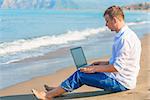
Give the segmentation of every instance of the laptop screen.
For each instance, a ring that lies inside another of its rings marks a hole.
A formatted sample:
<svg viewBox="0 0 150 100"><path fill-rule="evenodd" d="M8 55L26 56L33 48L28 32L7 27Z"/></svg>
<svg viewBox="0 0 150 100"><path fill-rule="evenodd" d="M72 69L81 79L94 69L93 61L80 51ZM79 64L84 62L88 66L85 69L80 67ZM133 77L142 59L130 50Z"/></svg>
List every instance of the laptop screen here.
<svg viewBox="0 0 150 100"><path fill-rule="evenodd" d="M87 63L84 53L82 49L82 47L78 47L70 49L71 51L72 57L73 55L74 62L77 68L79 68L85 65L87 65Z"/></svg>

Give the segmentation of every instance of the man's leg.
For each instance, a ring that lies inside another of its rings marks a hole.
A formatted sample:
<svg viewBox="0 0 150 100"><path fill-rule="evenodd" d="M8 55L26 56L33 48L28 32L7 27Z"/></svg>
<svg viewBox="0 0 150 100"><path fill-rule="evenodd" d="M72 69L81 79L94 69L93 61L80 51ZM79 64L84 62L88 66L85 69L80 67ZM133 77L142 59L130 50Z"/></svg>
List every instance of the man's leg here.
<svg viewBox="0 0 150 100"><path fill-rule="evenodd" d="M127 90L127 89L114 79L111 78L106 75L107 74L101 73L92 73L92 74L80 72L79 70L77 71L60 85L60 87L67 91L68 92L70 92L82 86L82 85L86 85L99 88L109 91L117 92L125 90Z"/></svg>
<svg viewBox="0 0 150 100"><path fill-rule="evenodd" d="M57 87L56 88L52 90L47 92L45 97L48 98L50 98L62 95L63 94L66 92L64 89L59 86Z"/></svg>
<svg viewBox="0 0 150 100"><path fill-rule="evenodd" d="M67 79L63 82L62 83L61 85L55 88L50 91L46 92L40 92L34 89L33 93L34 93L37 98L40 99L44 100L53 98L54 97L59 96L64 93L66 92L70 92L77 88L81 87L83 85L80 81L80 73L81 73L79 70L77 71L73 74Z"/></svg>
<svg viewBox="0 0 150 100"><path fill-rule="evenodd" d="M115 80L110 78L103 73L97 73L89 74L81 72L79 70L77 71L67 79L63 82L62 82L60 86L56 88L51 91L49 91L44 95L40 95L43 93L37 92L36 92L38 97L39 94L42 98L50 98L61 95L62 94L66 92L70 92L80 87L85 84L86 85L99 88L106 90L113 91L120 91L125 90L125 88L121 88L123 89L121 90L120 86L122 85L120 84Z"/></svg>

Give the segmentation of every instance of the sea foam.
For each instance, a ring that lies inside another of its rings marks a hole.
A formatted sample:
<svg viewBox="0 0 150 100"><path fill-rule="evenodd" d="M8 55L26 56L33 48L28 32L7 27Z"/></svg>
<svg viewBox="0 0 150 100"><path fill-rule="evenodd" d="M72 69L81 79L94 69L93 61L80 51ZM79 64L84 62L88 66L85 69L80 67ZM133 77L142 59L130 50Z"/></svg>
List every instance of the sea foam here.
<svg viewBox="0 0 150 100"><path fill-rule="evenodd" d="M81 31L69 31L63 34L57 35L48 36L44 36L36 38L30 39L21 39L16 41L10 42L5 42L0 44L0 56L4 55L13 54L17 52L24 52L29 50L36 49L40 47L48 46L53 45L60 45L67 44L71 42L77 41L85 39L90 36L93 35L97 34L106 30L108 29L105 27L101 27L103 28L92 29L88 29Z"/></svg>
<svg viewBox="0 0 150 100"><path fill-rule="evenodd" d="M140 22L130 22L126 24L130 26L137 25L146 24L150 24L150 21L142 21Z"/></svg>
<svg viewBox="0 0 150 100"><path fill-rule="evenodd" d="M45 36L29 39L22 39L10 42L4 42L0 43L0 64L7 64L27 58L40 56L51 51L53 49L55 50L61 47L62 47L67 44L74 43L78 41L84 40L91 36L98 34L103 36L104 34L102 33L108 30L107 27L101 27L99 28L95 28L87 29L80 31L69 31L65 33L57 35ZM149 24L150 22L150 21L142 21L140 22L131 22L127 23L127 25L132 26L136 25ZM55 49L52 47L56 47Z"/></svg>

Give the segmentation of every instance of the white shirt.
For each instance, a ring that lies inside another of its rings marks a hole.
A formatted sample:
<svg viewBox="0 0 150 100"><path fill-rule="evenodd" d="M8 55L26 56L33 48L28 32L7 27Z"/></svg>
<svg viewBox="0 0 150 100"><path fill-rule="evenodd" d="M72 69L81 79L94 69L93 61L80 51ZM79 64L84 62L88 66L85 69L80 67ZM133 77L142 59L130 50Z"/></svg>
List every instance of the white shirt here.
<svg viewBox="0 0 150 100"><path fill-rule="evenodd" d="M129 89L132 89L136 87L137 76L139 72L140 67L140 63L141 47L141 43L140 41L134 32L131 29L130 30L126 24L116 35L115 37L113 46L112 51L112 56L109 61L109 63L114 65L115 69L119 72L111 73L105 73L110 77L116 79L118 82L124 86Z"/></svg>

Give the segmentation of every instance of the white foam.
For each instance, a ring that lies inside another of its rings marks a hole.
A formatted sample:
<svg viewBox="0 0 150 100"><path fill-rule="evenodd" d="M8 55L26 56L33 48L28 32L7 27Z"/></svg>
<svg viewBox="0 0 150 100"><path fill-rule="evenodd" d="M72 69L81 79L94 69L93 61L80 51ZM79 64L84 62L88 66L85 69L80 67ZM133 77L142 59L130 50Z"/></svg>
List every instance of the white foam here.
<svg viewBox="0 0 150 100"><path fill-rule="evenodd" d="M147 24L149 24L150 22L150 21L142 21L140 22L130 22L126 24L130 26L136 25Z"/></svg>
<svg viewBox="0 0 150 100"><path fill-rule="evenodd" d="M0 45L0 56L5 55L14 54L18 52L23 52L39 48L40 47L48 46L53 45L58 45L67 44L74 41L77 41L85 39L89 36L97 34L106 30L106 27L101 27L103 28L92 29L88 29L81 31L69 31L66 33L59 35L48 36L38 37L40 38L26 39L28 40L23 39L12 42L8 42L2 43Z"/></svg>

